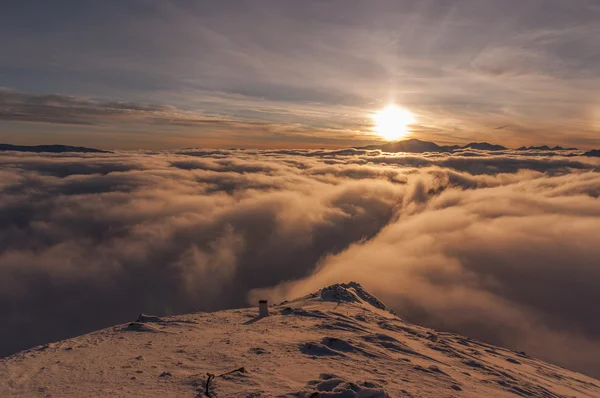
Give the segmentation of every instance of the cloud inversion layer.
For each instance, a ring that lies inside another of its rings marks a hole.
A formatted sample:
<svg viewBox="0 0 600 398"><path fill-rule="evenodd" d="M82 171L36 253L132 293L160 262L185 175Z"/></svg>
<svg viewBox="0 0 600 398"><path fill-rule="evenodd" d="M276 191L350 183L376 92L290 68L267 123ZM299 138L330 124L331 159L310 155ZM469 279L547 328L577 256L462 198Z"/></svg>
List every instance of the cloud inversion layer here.
<svg viewBox="0 0 600 398"><path fill-rule="evenodd" d="M357 279L410 321L460 333L517 349L596 376L600 375L600 323L595 316L599 292L600 175L598 159L471 151L460 154L395 155L369 151L189 151L181 153L141 153L36 155L11 153L0 154L0 311L5 322L0 335L0 353L6 354L34 345L134 319L139 312L172 313L233 308L265 294L274 299L302 294L334 282Z"/></svg>

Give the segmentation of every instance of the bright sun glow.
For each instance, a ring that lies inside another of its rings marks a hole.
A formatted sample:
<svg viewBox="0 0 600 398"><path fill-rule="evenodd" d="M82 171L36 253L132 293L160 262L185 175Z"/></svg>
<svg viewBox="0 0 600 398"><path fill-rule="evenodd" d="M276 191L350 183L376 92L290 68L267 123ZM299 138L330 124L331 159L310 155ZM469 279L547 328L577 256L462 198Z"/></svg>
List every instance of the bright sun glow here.
<svg viewBox="0 0 600 398"><path fill-rule="evenodd" d="M387 140L397 140L405 136L409 133L409 126L415 122L415 116L409 111L395 105L390 105L385 108L377 112L373 117L376 123L375 130L378 135Z"/></svg>

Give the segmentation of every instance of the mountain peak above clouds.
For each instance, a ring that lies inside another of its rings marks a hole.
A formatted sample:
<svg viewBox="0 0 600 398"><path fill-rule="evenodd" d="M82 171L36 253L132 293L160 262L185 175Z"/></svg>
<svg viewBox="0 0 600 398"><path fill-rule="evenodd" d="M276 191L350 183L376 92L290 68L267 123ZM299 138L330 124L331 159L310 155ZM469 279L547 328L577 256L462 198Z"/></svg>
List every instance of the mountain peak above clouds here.
<svg viewBox="0 0 600 398"><path fill-rule="evenodd" d="M487 142L472 142L465 145L439 145L433 142L430 142L417 139L407 139L407 140L391 142L361 147L357 149L377 150L381 150L385 152L402 152L413 153L436 152L453 152L467 149L489 151L501 151L509 149L501 145L491 144Z"/></svg>
<svg viewBox="0 0 600 398"><path fill-rule="evenodd" d="M250 308L164 317L141 315L132 323L112 327L82 336L33 348L0 360L0 397L51 395L65 397L89 396L224 397L359 397L365 398L406 397L508 397L521 396L544 397L600 397L600 381L542 362L522 352L515 352L451 333L440 332L408 323L398 317L380 300L355 282L331 285L311 294L270 307L270 316L259 316L256 308Z"/></svg>
<svg viewBox="0 0 600 398"><path fill-rule="evenodd" d="M583 157L584 156L591 157L600 157L600 149L594 149L584 153Z"/></svg>
<svg viewBox="0 0 600 398"><path fill-rule="evenodd" d="M81 147L62 145L44 145L28 146L22 145L0 144L0 151L28 152L37 153L106 153L110 153L112 152L97 149L93 148Z"/></svg>
<svg viewBox="0 0 600 398"><path fill-rule="evenodd" d="M309 296L314 297L320 297L321 300L342 303L353 303L367 307L371 306L377 309L390 312L391 314L396 315L393 310L389 308L381 301L376 297L369 293L357 282L351 282L345 283L334 284L324 288Z"/></svg>

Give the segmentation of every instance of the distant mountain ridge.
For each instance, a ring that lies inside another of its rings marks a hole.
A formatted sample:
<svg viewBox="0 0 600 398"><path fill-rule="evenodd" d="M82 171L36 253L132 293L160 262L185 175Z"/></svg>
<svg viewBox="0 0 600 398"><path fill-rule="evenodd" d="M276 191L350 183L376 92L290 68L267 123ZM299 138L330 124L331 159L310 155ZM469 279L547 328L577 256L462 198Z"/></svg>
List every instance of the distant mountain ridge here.
<svg viewBox="0 0 600 398"><path fill-rule="evenodd" d="M583 154L583 156L594 157L600 157L600 149L593 149Z"/></svg>
<svg viewBox="0 0 600 398"><path fill-rule="evenodd" d="M381 150L387 152L403 152L412 153L435 152L452 152L470 149L490 151L500 151L509 150L509 148L499 145L486 142L472 142L462 146L458 145L446 146L441 146L433 142L424 141L416 139L409 139L407 140L364 146L356 149L377 150ZM541 151L577 150L577 148L564 148L560 146L551 147L544 145L542 146L532 146L528 147L524 146L516 149L518 151L538 150ZM599 156L592 154L596 151L600 152L600 150L592 150L585 156Z"/></svg>
<svg viewBox="0 0 600 398"><path fill-rule="evenodd" d="M433 142L418 140L420 139L407 139L409 140L398 141L359 147L354 147L355 149L372 150L380 150L385 152L398 153L396 152L417 153L433 152L450 153L470 149L486 151L502 151L511 149L501 145L493 144L486 142L472 142L465 145L439 145ZM39 153L113 153L109 151L94 148L62 145L46 145L28 146L22 145L0 144L0 152L9 151ZM578 148L567 148L560 146L551 147L547 145L540 146L524 146L514 149L516 151L574 151ZM568 156L577 156L600 157L600 149L593 149L580 155L572 154Z"/></svg>
<svg viewBox="0 0 600 398"><path fill-rule="evenodd" d="M22 152L45 153L64 153L71 152L94 153L111 153L110 151L106 151L93 148L71 146L61 145L48 145L28 146L5 144L0 144L0 151L13 151Z"/></svg>
<svg viewBox="0 0 600 398"><path fill-rule="evenodd" d="M415 139L408 139L410 140L399 141L382 144L376 144L358 148L359 149L363 149L374 150L378 149L387 152L409 152L413 153L428 152L449 152L453 150L448 147L442 147L432 142L423 141Z"/></svg>
<svg viewBox="0 0 600 398"><path fill-rule="evenodd" d="M462 149L475 149L479 150L498 151L507 150L508 148L501 145L492 144L485 142L473 142L459 148Z"/></svg>
<svg viewBox="0 0 600 398"><path fill-rule="evenodd" d="M554 151L559 150L577 150L577 148L565 148L560 146L550 147L546 145L542 145L544 146L528 146L530 147L523 146L519 148L515 149L518 151L535 150L549 151L552 150Z"/></svg>
<svg viewBox="0 0 600 398"><path fill-rule="evenodd" d="M449 146L441 146L433 142L424 141L416 139L408 139L408 140L392 142L388 143L371 145L359 148L360 149L377 149L389 152L407 152L411 153L434 152L452 152L465 149L472 149L494 151L498 151L507 150L508 148L500 145L496 145L485 142L474 142L461 146L457 145Z"/></svg>

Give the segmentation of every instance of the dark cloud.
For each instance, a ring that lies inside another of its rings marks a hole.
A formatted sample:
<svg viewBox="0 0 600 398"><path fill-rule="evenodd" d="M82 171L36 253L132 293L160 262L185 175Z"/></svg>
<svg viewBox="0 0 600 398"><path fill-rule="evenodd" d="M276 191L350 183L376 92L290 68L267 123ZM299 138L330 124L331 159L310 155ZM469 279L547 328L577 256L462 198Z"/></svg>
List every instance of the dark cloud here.
<svg viewBox="0 0 600 398"><path fill-rule="evenodd" d="M66 124L95 124L100 122L102 118L111 118L128 117L172 110L172 108L149 105L120 102L99 102L88 99L56 94L44 95L34 95L17 92L4 89L0 89L0 120L9 121L21 121Z"/></svg>
<svg viewBox="0 0 600 398"><path fill-rule="evenodd" d="M78 97L60 94L49 94L35 95L10 90L0 87L0 121L33 122L70 125L94 125L112 123L139 123L178 126L182 127L212 125L246 127L267 126L266 123L248 121L240 122L231 118L217 117L212 117L196 112L185 111L168 105L161 105L138 102L110 101L100 101L88 98Z"/></svg>
<svg viewBox="0 0 600 398"><path fill-rule="evenodd" d="M328 283L354 279L366 285L409 320L506 345L594 375L600 374L600 322L593 316L599 296L600 273L595 264L600 254L597 239L600 223L598 160L593 158L535 157L509 152L501 154L477 151L455 154L396 155L360 150L328 151L189 150L178 153L119 152L110 154L39 154L7 153L0 155L0 310L4 321L0 334L0 353L6 354L41 343L132 320L141 312L164 314L238 307L259 296L282 298L316 289Z"/></svg>
<svg viewBox="0 0 600 398"><path fill-rule="evenodd" d="M364 120L346 118L344 123L324 126L322 121L332 110L307 111L279 107L270 111L287 116L270 119L264 117L265 113L259 109L231 112L226 112L200 104L184 109L169 105L142 102L110 101L60 94L31 94L0 87L0 121L13 122L41 123L53 131L55 136L66 134L58 125L85 134L90 146L106 147L107 143L127 148L153 147L164 148L179 142L195 144L200 136L206 145L221 147L235 142L241 146L266 146L281 147L292 143L313 146L345 145L350 141L361 144L373 141L373 137L364 135L357 137L344 129L351 125L355 128L364 128ZM0 135L8 133L8 139L14 139L11 130L3 131L0 127ZM36 131L26 131L23 136L38 135ZM36 142L49 140L45 132ZM115 135L115 126L126 134ZM131 145L138 140L139 145Z"/></svg>

